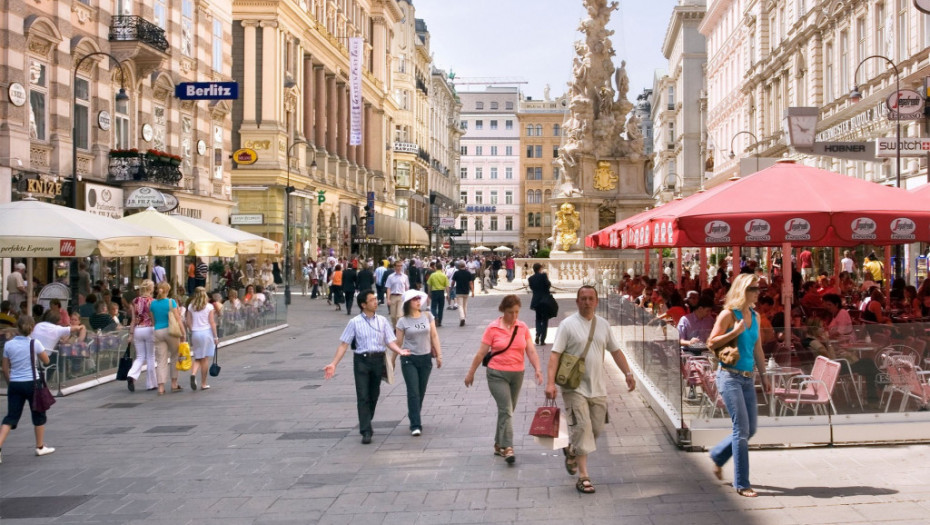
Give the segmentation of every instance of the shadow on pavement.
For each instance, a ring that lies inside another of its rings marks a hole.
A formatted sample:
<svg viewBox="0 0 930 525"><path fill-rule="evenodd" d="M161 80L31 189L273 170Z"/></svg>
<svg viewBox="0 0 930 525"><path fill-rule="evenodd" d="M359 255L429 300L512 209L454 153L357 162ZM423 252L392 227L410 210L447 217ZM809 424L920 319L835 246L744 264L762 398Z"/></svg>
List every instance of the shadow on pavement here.
<svg viewBox="0 0 930 525"><path fill-rule="evenodd" d="M775 486L759 485L754 484L753 488L758 492L760 497L775 496L808 496L823 499L858 496L880 496L896 494L900 491L878 487L864 486L830 487L801 487L787 488Z"/></svg>

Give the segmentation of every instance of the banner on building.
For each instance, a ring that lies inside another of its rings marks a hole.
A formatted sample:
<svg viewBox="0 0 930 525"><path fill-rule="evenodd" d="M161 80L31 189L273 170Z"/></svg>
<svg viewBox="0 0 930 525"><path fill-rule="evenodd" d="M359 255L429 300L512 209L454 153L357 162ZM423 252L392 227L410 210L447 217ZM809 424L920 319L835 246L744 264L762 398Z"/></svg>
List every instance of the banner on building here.
<svg viewBox="0 0 930 525"><path fill-rule="evenodd" d="M350 102L350 138L349 145L354 146L360 145L362 141L362 76L363 54L364 46L363 39L359 37L353 37L349 39L349 51L350 65L349 63L350 74L349 78L350 90L349 94Z"/></svg>

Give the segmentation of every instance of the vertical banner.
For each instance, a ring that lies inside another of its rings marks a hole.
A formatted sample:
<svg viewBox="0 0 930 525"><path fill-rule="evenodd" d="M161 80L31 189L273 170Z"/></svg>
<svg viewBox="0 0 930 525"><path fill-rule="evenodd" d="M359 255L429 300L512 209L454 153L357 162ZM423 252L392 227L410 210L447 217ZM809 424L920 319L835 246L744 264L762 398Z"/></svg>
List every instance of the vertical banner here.
<svg viewBox="0 0 930 525"><path fill-rule="evenodd" d="M359 146L362 141L362 85L363 39L359 37L353 37L349 39L349 77L350 91L349 95L350 101L350 137L349 146Z"/></svg>
<svg viewBox="0 0 930 525"><path fill-rule="evenodd" d="M367 215L366 225L366 234L370 236L374 235L375 221L375 191L368 191L366 198L367 198L366 203L368 207L369 211Z"/></svg>

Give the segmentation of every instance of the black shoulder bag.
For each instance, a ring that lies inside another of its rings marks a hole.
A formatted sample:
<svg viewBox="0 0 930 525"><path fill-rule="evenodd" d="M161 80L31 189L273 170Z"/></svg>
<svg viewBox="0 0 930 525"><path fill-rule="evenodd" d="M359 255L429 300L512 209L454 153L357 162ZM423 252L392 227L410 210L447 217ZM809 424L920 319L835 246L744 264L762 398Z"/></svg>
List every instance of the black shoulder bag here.
<svg viewBox="0 0 930 525"><path fill-rule="evenodd" d="M511 338L507 346L502 350L498 352L493 353L489 351L484 357L482 361L483 366L487 367L490 361L493 357L502 353L506 351L510 347L514 340L518 330L519 325L515 325L513 333Z"/></svg>

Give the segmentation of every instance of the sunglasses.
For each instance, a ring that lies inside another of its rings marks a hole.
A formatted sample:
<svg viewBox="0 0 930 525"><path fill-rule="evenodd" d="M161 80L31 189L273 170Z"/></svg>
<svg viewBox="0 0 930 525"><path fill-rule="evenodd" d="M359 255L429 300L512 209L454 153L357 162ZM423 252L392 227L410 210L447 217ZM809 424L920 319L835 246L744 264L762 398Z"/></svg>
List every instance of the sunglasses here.
<svg viewBox="0 0 930 525"><path fill-rule="evenodd" d="M756 286L751 286L746 288L747 292L758 292L760 291L760 287Z"/></svg>

